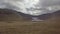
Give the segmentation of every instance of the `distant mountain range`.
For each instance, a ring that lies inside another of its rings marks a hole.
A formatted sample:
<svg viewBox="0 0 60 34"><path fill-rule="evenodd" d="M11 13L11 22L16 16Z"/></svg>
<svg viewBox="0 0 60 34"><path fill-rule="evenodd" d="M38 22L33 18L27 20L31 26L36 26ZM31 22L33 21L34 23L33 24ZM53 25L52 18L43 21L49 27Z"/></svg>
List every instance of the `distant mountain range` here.
<svg viewBox="0 0 60 34"><path fill-rule="evenodd" d="M26 14L19 12L18 13L22 16L26 18L31 18L32 20L32 17L36 17L42 20L44 20L54 17L60 17L60 10L57 11L52 13L43 14L38 16L34 16Z"/></svg>
<svg viewBox="0 0 60 34"><path fill-rule="evenodd" d="M5 9L0 9L0 16L2 12L3 15L4 13L8 15L11 14L15 14L19 16L22 16L22 18L27 19L32 19L32 17L36 17L40 19L44 20L54 17L60 17L60 10L57 11L52 13L44 14L38 16L34 16L26 14L19 12L13 10Z"/></svg>
<svg viewBox="0 0 60 34"><path fill-rule="evenodd" d="M57 11L52 13L51 13L40 15L39 14L38 18L44 20L54 17L52 18L56 17L60 17L60 10Z"/></svg>

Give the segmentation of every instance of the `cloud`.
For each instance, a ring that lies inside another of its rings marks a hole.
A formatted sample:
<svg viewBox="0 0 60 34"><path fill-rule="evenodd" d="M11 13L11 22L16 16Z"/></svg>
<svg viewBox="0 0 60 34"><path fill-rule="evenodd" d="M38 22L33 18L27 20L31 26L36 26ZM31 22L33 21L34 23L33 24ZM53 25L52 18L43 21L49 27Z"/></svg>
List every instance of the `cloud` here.
<svg viewBox="0 0 60 34"><path fill-rule="evenodd" d="M6 8L16 10L17 12L21 12L26 14L35 15L35 16L47 13L50 13L55 12L55 8L56 7L59 6L60 7L60 1L60 0L0 0L0 8ZM58 8L57 9L57 10L60 9L60 8ZM54 7L54 6L55 6L55 7Z"/></svg>

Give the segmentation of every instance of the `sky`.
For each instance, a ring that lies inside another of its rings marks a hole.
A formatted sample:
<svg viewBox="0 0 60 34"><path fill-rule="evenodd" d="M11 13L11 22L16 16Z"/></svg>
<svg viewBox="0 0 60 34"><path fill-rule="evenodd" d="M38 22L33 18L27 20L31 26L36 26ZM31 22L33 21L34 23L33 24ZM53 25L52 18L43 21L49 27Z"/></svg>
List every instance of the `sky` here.
<svg viewBox="0 0 60 34"><path fill-rule="evenodd" d="M18 12L20 12L31 15L35 15L36 16L48 13L56 12L54 11L60 10L60 0L0 0L0 8L6 8L16 10Z"/></svg>

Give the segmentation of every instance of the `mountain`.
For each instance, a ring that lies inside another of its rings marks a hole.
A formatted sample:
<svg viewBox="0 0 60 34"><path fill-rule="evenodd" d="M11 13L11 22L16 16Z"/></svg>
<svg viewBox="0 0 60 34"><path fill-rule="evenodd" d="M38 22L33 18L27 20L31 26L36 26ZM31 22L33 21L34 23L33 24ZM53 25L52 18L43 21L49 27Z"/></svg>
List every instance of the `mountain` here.
<svg viewBox="0 0 60 34"><path fill-rule="evenodd" d="M7 20L11 18L13 19L11 20L17 20L15 19L19 20L22 19L23 20L27 20L25 21L30 20L32 20L32 17L36 17L42 20L46 20L51 18L54 17L52 18L56 17L54 18L60 17L60 10L57 11L52 13L44 14L38 16L34 16L26 14L20 12L14 11L16 10L6 9L0 9L0 18L1 16L0 20L7 19Z"/></svg>
<svg viewBox="0 0 60 34"><path fill-rule="evenodd" d="M20 15L25 18L28 19L26 18L31 19L33 18L31 17L36 17L42 20L46 20L51 18L54 17L60 17L60 10L56 11L52 13L43 14L38 16L34 16L26 14L19 12L18 11L19 15Z"/></svg>
<svg viewBox="0 0 60 34"><path fill-rule="evenodd" d="M42 20L46 20L51 18L54 17L60 17L60 10L57 11L52 13L43 14L38 16L34 16L32 17L36 17Z"/></svg>
<svg viewBox="0 0 60 34"><path fill-rule="evenodd" d="M19 12L16 11L11 9L0 9L0 21L6 20L7 22L7 20L12 21L12 20L14 21L18 20L16 21L29 21L27 20L31 21L31 15L26 14Z"/></svg>

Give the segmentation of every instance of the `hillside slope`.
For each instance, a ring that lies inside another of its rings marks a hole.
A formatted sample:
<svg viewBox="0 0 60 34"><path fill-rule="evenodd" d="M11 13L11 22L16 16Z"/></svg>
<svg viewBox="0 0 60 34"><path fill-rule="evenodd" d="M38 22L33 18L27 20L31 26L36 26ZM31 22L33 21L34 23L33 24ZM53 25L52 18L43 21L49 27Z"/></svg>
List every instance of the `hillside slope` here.
<svg viewBox="0 0 60 34"><path fill-rule="evenodd" d="M18 16L17 13L14 12L11 13L12 12L6 13L4 12L5 10L4 10L3 13L2 10L0 10L0 34L60 34L60 11L55 12L50 14L41 15L39 16L40 19L42 17L45 20L41 22L36 22L36 23L32 22L31 20L29 20L29 18L28 19L26 19L23 16ZM2 14L1 14L2 11ZM10 10L9 10L10 11ZM5 14L4 13L5 13Z"/></svg>

